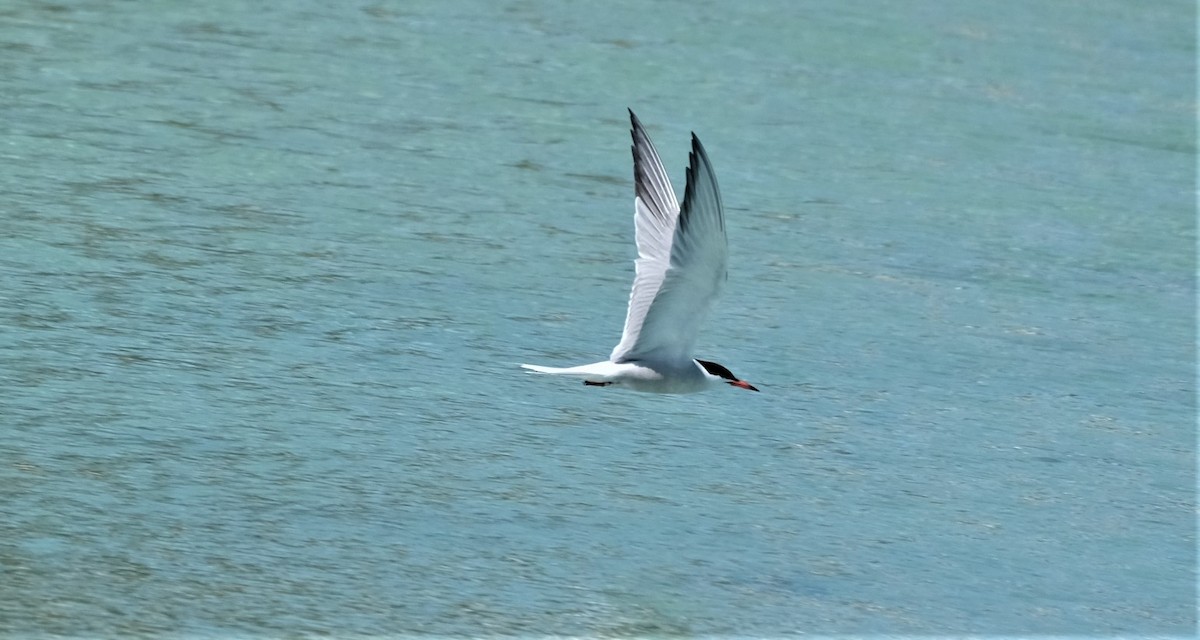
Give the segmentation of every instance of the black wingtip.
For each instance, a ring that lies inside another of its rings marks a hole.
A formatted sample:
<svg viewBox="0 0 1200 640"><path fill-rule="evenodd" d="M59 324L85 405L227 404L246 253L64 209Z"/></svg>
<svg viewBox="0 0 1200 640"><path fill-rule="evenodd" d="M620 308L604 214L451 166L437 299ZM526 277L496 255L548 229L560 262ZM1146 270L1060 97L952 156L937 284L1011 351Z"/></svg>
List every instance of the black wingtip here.
<svg viewBox="0 0 1200 640"><path fill-rule="evenodd" d="M631 126L631 136L634 140L635 148L639 135L640 130L642 133L642 137L646 136L644 128L636 115L631 108L627 108L630 116ZM636 154L636 147L635 149L635 156Z"/></svg>
<svg viewBox="0 0 1200 640"><path fill-rule="evenodd" d="M635 183L637 182L639 174L638 166L640 161L637 150L638 138L638 131L642 129L641 125L637 117L631 109L627 107L631 122L631 136L632 140L631 151L633 159L633 163Z"/></svg>

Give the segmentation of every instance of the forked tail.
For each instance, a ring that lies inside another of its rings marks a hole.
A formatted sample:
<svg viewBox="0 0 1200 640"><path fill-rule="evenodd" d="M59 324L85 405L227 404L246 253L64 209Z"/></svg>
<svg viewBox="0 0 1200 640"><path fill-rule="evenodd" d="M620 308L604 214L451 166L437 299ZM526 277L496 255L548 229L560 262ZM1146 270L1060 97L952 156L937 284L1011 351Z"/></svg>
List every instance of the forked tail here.
<svg viewBox="0 0 1200 640"><path fill-rule="evenodd" d="M595 373L586 365L575 367L564 368L552 367L528 364L521 364L520 366L525 369L541 374L546 374L563 375L585 377Z"/></svg>
<svg viewBox="0 0 1200 640"><path fill-rule="evenodd" d="M523 368L541 374L562 375L583 378L587 381L596 382L611 382L616 373L614 364L609 362L599 362L590 364L564 368L550 367L527 364L519 365Z"/></svg>

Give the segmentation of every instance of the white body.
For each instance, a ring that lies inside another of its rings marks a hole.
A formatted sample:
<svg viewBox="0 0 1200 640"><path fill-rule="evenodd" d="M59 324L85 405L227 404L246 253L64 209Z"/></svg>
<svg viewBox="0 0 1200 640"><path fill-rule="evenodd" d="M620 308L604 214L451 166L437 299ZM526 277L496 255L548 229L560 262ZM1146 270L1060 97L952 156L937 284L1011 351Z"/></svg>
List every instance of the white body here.
<svg viewBox="0 0 1200 640"><path fill-rule="evenodd" d="M578 377L588 382L599 384L611 384L643 392L677 394L693 393L705 390L715 383L722 381L719 377L710 375L693 359L685 363L677 362L653 363L615 363L611 361L604 361L568 368L559 368L525 364L521 366L538 373Z"/></svg>
<svg viewBox="0 0 1200 640"><path fill-rule="evenodd" d="M635 186L636 271L622 337L607 361L567 368L521 365L534 372L578 377L590 384L612 384L643 392L686 393L701 391L720 381L751 389L750 385L733 377L729 371L711 362L708 370L691 356L700 325L726 278L727 248L723 208L713 169L699 140L693 133L684 200L681 207L660 159L639 120L631 113Z"/></svg>

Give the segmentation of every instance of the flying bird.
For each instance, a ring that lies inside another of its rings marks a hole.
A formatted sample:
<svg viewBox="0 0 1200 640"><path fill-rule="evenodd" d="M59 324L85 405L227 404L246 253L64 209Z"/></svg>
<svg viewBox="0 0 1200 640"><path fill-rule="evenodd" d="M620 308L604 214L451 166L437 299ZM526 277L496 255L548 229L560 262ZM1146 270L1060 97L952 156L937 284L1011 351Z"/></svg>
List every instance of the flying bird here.
<svg viewBox="0 0 1200 640"><path fill-rule="evenodd" d="M759 390L716 362L693 358L692 353L703 317L716 299L727 276L727 242L722 202L713 168L699 139L692 133L684 199L681 207L657 151L636 115L630 110L635 191L636 272L621 340L606 361L565 368L521 364L533 372L582 378L585 385L625 387L637 391L657 393L694 393L720 383L752 391Z"/></svg>

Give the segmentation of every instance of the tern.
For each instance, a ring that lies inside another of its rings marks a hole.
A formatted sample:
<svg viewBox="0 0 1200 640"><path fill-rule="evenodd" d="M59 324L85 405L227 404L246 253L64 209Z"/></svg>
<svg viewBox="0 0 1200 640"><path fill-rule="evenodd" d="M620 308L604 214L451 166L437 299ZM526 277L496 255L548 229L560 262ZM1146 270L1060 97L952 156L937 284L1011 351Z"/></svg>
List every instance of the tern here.
<svg viewBox="0 0 1200 640"><path fill-rule="evenodd" d="M561 368L524 364L520 366L535 372L582 378L585 385L623 387L642 392L679 394L698 392L720 383L752 391L759 390L718 363L694 358L692 353L701 323L727 277L727 242L722 202L712 165L698 137L692 132L684 198L681 207L658 154L637 116L630 110L635 193L636 272L621 340L606 361L572 367Z"/></svg>

